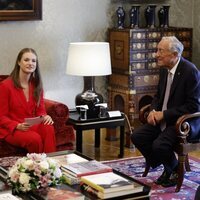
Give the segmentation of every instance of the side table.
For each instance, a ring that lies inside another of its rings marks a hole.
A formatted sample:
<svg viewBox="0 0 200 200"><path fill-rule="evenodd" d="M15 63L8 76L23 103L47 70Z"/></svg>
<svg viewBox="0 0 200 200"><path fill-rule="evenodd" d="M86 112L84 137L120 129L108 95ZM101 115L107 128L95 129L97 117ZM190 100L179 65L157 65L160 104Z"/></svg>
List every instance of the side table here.
<svg viewBox="0 0 200 200"><path fill-rule="evenodd" d="M95 131L95 147L99 148L100 146L100 129L103 128L115 128L120 127L120 152L118 156L118 157L123 158L124 154L124 137L125 127L124 129L125 123L125 118L123 114L119 117L98 118L89 119L85 120L80 120L80 117L78 113L76 112L70 112L68 122L67 120L67 124L69 124L73 125L73 126L76 131L76 149L77 151L82 153L82 140L83 130L87 130L94 129Z"/></svg>

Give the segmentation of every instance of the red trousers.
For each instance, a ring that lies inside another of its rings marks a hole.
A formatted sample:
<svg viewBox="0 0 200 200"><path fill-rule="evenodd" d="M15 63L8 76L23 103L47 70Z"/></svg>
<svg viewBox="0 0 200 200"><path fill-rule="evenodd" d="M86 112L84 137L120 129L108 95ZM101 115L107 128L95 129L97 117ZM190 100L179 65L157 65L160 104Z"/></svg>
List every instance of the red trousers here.
<svg viewBox="0 0 200 200"><path fill-rule="evenodd" d="M56 151L56 147L55 134L54 128L52 125L48 125L40 124L39 125L35 125L31 127L28 131L24 131L14 130L16 131L12 134L9 134L5 139L5 141L15 146L21 147L27 149L29 153L47 153L54 152Z"/></svg>

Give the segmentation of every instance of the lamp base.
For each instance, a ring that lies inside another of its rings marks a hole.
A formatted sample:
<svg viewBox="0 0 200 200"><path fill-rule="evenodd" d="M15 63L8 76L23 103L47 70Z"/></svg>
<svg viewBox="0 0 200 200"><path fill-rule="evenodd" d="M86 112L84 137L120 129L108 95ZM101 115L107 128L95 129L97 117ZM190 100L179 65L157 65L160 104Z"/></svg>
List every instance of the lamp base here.
<svg viewBox="0 0 200 200"><path fill-rule="evenodd" d="M87 90L89 91L84 91L84 92L77 95L75 100L76 106L79 105L88 105L87 116L88 119L94 118L98 118L99 112L99 106L95 106L96 104L103 103L103 99L102 95L99 94L93 91ZM78 111L79 113L79 109L77 109Z"/></svg>

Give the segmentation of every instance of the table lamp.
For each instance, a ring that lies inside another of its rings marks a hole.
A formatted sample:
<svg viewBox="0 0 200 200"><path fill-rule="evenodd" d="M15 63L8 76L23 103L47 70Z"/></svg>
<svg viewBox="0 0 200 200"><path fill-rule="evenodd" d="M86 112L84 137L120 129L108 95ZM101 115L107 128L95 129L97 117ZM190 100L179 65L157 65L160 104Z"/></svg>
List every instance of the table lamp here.
<svg viewBox="0 0 200 200"><path fill-rule="evenodd" d="M83 76L84 80L84 87L82 93L78 94L75 99L75 106L82 105L88 105L87 116L89 118L94 118L98 117L99 111L98 106L95 106L96 104L103 103L103 96L95 91L95 76L103 76L111 74L111 67L110 50L109 43L105 42L79 42L75 43L70 43L68 53L68 57L66 69L66 73L70 75Z"/></svg>

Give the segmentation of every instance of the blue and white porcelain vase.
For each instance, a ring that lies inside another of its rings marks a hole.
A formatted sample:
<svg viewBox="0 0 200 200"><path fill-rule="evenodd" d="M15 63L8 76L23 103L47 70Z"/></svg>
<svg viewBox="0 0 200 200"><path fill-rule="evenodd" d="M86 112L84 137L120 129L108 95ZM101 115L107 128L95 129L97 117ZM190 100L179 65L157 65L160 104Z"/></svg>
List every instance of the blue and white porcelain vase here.
<svg viewBox="0 0 200 200"><path fill-rule="evenodd" d="M145 8L145 12L146 26L149 28L154 28L155 26L155 13L156 5L148 5L146 9Z"/></svg>
<svg viewBox="0 0 200 200"><path fill-rule="evenodd" d="M118 9L116 11L117 16L118 20L117 24L117 28L122 29L124 28L125 16L125 12L122 6L118 7Z"/></svg>
<svg viewBox="0 0 200 200"><path fill-rule="evenodd" d="M130 28L138 28L139 26L139 13L140 5L135 5L133 6L132 6L129 13L130 19Z"/></svg>
<svg viewBox="0 0 200 200"><path fill-rule="evenodd" d="M164 6L160 8L158 12L159 24L160 27L165 28L169 27L169 10L170 6L168 5L162 5Z"/></svg>

